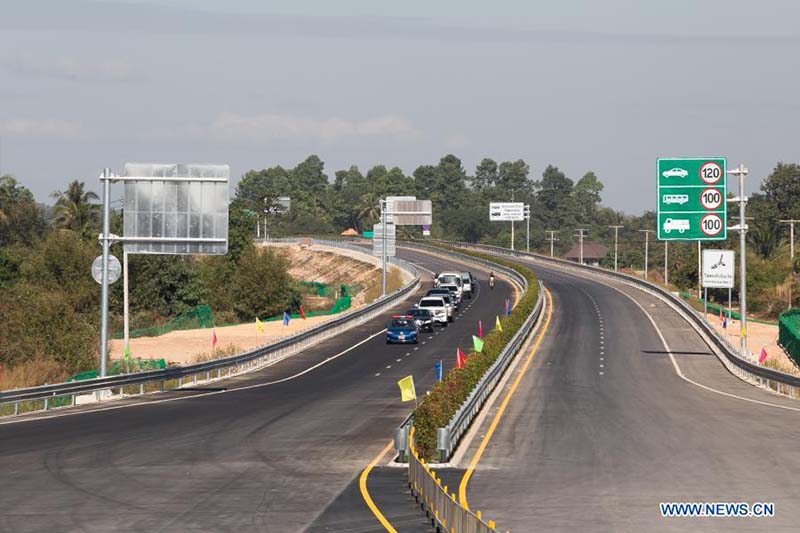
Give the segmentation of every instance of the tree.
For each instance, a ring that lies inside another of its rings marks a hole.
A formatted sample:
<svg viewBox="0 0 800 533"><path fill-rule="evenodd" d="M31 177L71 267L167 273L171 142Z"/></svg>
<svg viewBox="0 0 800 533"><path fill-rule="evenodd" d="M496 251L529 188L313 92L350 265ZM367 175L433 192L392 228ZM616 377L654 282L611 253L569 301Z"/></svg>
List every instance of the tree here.
<svg viewBox="0 0 800 533"><path fill-rule="evenodd" d="M536 212L538 217L543 218L544 226L548 228L562 228L572 226L575 221L575 212L572 194L573 190L573 182L562 172L556 166L548 165L542 175L542 179L536 183L539 189L536 196L537 206Z"/></svg>
<svg viewBox="0 0 800 533"><path fill-rule="evenodd" d="M17 243L29 246L36 240L43 236L46 226L41 210L34 200L32 193L25 187L19 184L13 176L5 175L0 178L0 245L5 245L11 243Z"/></svg>
<svg viewBox="0 0 800 533"><path fill-rule="evenodd" d="M507 161L500 163L497 183L498 187L508 192L513 197L522 192L530 189L532 184L528 178L530 167L524 160L519 159L513 162Z"/></svg>
<svg viewBox="0 0 800 533"><path fill-rule="evenodd" d="M481 192L490 187L494 187L498 179L498 165L492 158L483 158L476 168L475 175L470 179L473 190Z"/></svg>
<svg viewBox="0 0 800 533"><path fill-rule="evenodd" d="M232 299L237 316L242 320L252 320L257 316L262 318L278 314L296 302L296 292L293 288L292 281L287 272L286 261L271 250L259 251L253 248L248 250L242 257L231 279L231 289Z"/></svg>
<svg viewBox="0 0 800 533"><path fill-rule="evenodd" d="M593 222L598 206L601 202L601 198L600 194L604 187L593 172L589 171L575 184L573 193L575 198L575 202L580 223L584 224Z"/></svg>
<svg viewBox="0 0 800 533"><path fill-rule="evenodd" d="M769 176L762 182L761 189L765 194L767 202L775 207L778 217L782 219L800 219L800 203L798 199L800 195L800 165L794 164L778 163Z"/></svg>
<svg viewBox="0 0 800 533"><path fill-rule="evenodd" d="M752 245L756 253L763 259L770 259L781 243L781 238L780 227L776 224L762 223L752 224L746 234L748 240Z"/></svg>
<svg viewBox="0 0 800 533"><path fill-rule="evenodd" d="M69 229L80 234L90 235L93 229L97 228L100 219L101 209L99 204L94 203L100 199L95 192L85 190L85 183L75 180L70 183L65 191L54 191L51 196L56 199L53 224L59 228Z"/></svg>

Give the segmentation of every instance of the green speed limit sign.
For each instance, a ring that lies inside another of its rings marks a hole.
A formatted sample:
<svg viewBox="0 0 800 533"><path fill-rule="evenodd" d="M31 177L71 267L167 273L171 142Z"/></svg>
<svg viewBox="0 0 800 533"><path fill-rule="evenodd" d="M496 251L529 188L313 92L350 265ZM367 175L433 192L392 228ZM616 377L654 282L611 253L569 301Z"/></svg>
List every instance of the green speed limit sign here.
<svg viewBox="0 0 800 533"><path fill-rule="evenodd" d="M727 236L727 168L726 159L721 157L708 158L665 158L657 160L657 234L659 240L705 241L716 240L725 240Z"/></svg>

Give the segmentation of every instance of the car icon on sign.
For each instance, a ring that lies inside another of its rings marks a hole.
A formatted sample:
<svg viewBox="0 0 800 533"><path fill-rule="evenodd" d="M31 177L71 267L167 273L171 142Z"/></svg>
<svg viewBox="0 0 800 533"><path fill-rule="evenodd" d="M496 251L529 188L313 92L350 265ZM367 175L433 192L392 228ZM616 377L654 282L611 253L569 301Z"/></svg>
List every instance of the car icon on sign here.
<svg viewBox="0 0 800 533"><path fill-rule="evenodd" d="M662 173L662 176L666 178L674 177L683 178L687 177L689 173L685 169L679 168L673 168Z"/></svg>
<svg viewBox="0 0 800 533"><path fill-rule="evenodd" d="M664 221L663 228L664 232L668 234L673 230L677 231L681 234L690 229L690 223L688 219L674 219L668 218Z"/></svg>

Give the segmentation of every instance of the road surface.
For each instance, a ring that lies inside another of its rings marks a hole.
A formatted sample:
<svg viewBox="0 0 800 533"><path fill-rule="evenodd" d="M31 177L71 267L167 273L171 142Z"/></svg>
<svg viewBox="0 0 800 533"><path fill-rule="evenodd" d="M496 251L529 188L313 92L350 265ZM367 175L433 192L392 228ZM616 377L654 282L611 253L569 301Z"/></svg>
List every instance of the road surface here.
<svg viewBox="0 0 800 533"><path fill-rule="evenodd" d="M508 283L499 283L493 292L485 289L462 305L463 315L447 328L422 336L423 344L386 346L381 331L388 315L358 327L265 370L214 385L203 391L175 392L150 397L143 405L0 425L0 531L119 531L300 531L312 525L330 531L363 526L364 530L376 530L380 526L362 501L357 499L346 516L324 510L351 486L363 468L390 441L393 430L409 412L411 405L400 403L397 379L413 373L420 394L432 385L434 360L445 359L446 369L453 366L456 346L469 347L478 319L490 325L512 291ZM433 271L465 269L453 262L402 250L399 255ZM313 365L337 354L341 356L310 372L296 376ZM155 404L155 399L193 397ZM421 516L411 516L414 528L422 524ZM402 304L395 312L405 311L410 305Z"/></svg>

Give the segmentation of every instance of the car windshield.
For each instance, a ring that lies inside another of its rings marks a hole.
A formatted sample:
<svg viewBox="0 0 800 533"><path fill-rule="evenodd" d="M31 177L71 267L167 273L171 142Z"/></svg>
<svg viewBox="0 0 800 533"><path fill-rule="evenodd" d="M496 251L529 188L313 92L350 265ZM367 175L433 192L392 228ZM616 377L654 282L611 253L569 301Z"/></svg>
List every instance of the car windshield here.
<svg viewBox="0 0 800 533"><path fill-rule="evenodd" d="M470 276L467 274L462 274L461 277L462 281L465 282L470 282Z"/></svg>
<svg viewBox="0 0 800 533"><path fill-rule="evenodd" d="M430 317L430 311L426 309L411 309L413 310L409 310L407 314L414 317L421 318L426 318Z"/></svg>
<svg viewBox="0 0 800 533"><path fill-rule="evenodd" d="M461 279L457 276L453 275L443 275L441 276L440 276L439 280L441 284L459 284Z"/></svg>
<svg viewBox="0 0 800 533"><path fill-rule="evenodd" d="M443 300L440 298L426 298L421 300L420 307L443 307Z"/></svg>
<svg viewBox="0 0 800 533"><path fill-rule="evenodd" d="M390 323L390 328L409 328L413 327L413 323L410 319L402 318L395 318Z"/></svg>

